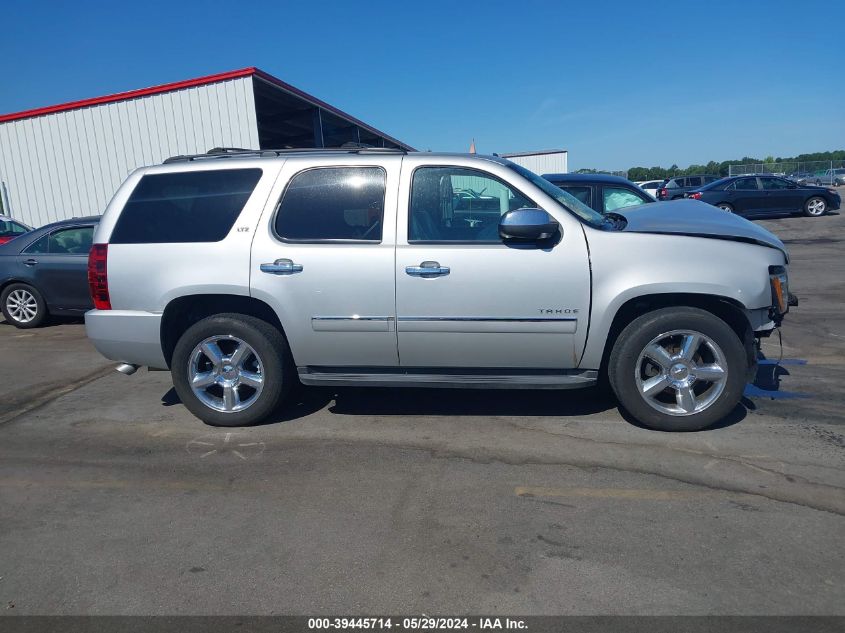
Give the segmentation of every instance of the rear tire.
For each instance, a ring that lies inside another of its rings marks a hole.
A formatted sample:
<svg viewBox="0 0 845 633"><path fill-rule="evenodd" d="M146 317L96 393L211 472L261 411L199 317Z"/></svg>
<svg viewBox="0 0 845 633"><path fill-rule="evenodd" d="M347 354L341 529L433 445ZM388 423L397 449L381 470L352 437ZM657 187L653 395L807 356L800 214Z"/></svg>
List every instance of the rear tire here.
<svg viewBox="0 0 845 633"><path fill-rule="evenodd" d="M722 210L729 213L734 213L734 209L731 204L725 203L721 203L717 205L717 207Z"/></svg>
<svg viewBox="0 0 845 633"><path fill-rule="evenodd" d="M181 400L189 411L208 425L229 427L246 426L260 423L278 408L296 379L289 348L284 337L278 329L264 321L248 315L227 313L204 318L186 330L176 343L171 364L171 372L174 386Z"/></svg>
<svg viewBox="0 0 845 633"><path fill-rule="evenodd" d="M722 320L710 313L696 308L682 307L660 309L643 315L631 322L620 334L611 353L608 365L608 378L622 408L643 425L660 431L694 431L707 428L723 418L735 408L743 394L748 361L744 347L736 333Z"/></svg>
<svg viewBox="0 0 845 633"><path fill-rule="evenodd" d="M8 322L20 329L26 329L38 327L43 324L48 316L46 304L40 292L35 288L27 284L15 283L6 287L0 296L0 301L3 315Z"/></svg>
<svg viewBox="0 0 845 633"><path fill-rule="evenodd" d="M814 196L807 200L804 206L804 214L810 217L819 217L824 215L827 211L827 203L824 198L818 196Z"/></svg>

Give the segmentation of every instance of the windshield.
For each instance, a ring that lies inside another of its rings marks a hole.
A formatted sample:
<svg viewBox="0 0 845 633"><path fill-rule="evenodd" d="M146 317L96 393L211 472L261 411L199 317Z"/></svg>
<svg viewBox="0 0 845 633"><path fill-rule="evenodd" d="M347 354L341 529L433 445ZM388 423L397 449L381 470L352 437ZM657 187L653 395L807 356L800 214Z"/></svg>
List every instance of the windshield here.
<svg viewBox="0 0 845 633"><path fill-rule="evenodd" d="M558 187L549 181L523 167L514 163L508 163L508 167L512 169L527 179L567 209L573 212L581 219L592 226L599 227L605 224L605 220L604 216L586 205L572 195Z"/></svg>

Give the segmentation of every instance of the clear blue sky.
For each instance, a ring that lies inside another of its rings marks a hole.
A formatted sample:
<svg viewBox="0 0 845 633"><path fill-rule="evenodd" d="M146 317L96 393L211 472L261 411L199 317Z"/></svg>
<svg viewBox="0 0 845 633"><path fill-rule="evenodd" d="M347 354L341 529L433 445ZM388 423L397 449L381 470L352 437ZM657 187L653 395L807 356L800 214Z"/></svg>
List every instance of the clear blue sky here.
<svg viewBox="0 0 845 633"><path fill-rule="evenodd" d="M325 100L420 149L466 151L473 136L479 152L503 152L560 147L570 150L570 168L591 167L613 169L768 155L778 156L845 148L845 3L825 1L647 2L493 2L376 2L235 1L41 2L6 1L0 41L0 112L9 112L169 82L254 65Z"/></svg>

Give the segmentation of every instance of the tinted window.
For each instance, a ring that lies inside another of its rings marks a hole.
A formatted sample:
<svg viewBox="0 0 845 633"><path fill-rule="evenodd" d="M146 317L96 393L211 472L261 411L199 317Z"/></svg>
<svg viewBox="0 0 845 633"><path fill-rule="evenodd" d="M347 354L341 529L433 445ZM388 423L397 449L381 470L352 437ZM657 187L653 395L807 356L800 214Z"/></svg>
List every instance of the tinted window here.
<svg viewBox="0 0 845 633"><path fill-rule="evenodd" d="M23 250L22 253L35 254L45 254L49 252L49 234L45 234L40 238Z"/></svg>
<svg viewBox="0 0 845 633"><path fill-rule="evenodd" d="M471 241L489 242L500 241L497 227L501 216L509 210L537 206L530 199L486 172L456 167L422 167L415 170L412 184L409 226L409 241Z"/></svg>
<svg viewBox="0 0 845 633"><path fill-rule="evenodd" d="M720 178L713 176L705 176L704 179L704 183L707 184L717 181Z"/></svg>
<svg viewBox="0 0 845 633"><path fill-rule="evenodd" d="M688 177L686 187L697 187L702 185L702 177L698 176Z"/></svg>
<svg viewBox="0 0 845 633"><path fill-rule="evenodd" d="M561 185L560 188L569 193L577 199L588 206L592 206L592 188L588 186L583 186Z"/></svg>
<svg viewBox="0 0 845 633"><path fill-rule="evenodd" d="M277 235L284 239L299 241L350 240L380 241L382 237L386 174L383 169L376 167L333 167L306 170L294 176L285 190L276 215L275 228Z"/></svg>
<svg viewBox="0 0 845 633"><path fill-rule="evenodd" d="M226 237L261 177L261 169L230 169L146 175L142 178L131 195L118 220L110 239L111 243L165 243L188 242L216 242Z"/></svg>
<svg viewBox="0 0 845 633"><path fill-rule="evenodd" d="M603 187L603 199L605 212L610 212L622 208L635 206L644 204L650 202L629 189L621 187Z"/></svg>
<svg viewBox="0 0 845 633"><path fill-rule="evenodd" d="M752 177L753 178L741 178L735 181L734 188L737 190L758 190L757 179Z"/></svg>
<svg viewBox="0 0 845 633"><path fill-rule="evenodd" d="M667 188L677 188L684 187L684 178L678 178L669 180L665 186Z"/></svg>
<svg viewBox="0 0 845 633"><path fill-rule="evenodd" d="M94 227L89 226L87 227L75 227L53 231L49 236L49 254L58 254L87 255L92 245Z"/></svg>
<svg viewBox="0 0 845 633"><path fill-rule="evenodd" d="M788 189L792 183L789 183L788 181L777 178L761 178L762 184L764 190L779 190Z"/></svg>

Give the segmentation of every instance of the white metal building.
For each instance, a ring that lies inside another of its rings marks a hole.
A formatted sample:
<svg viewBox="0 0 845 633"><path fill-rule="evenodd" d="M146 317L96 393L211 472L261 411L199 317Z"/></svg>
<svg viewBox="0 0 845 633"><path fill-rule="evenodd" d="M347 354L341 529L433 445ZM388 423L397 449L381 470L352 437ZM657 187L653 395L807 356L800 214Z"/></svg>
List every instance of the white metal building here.
<svg viewBox="0 0 845 633"><path fill-rule="evenodd" d="M0 199L6 213L34 227L64 218L100 214L128 173L137 167L159 163L171 155L203 153L214 147L264 148L333 147L352 141L383 147L412 148L328 104L254 67L200 78L0 116Z"/></svg>
<svg viewBox="0 0 845 633"><path fill-rule="evenodd" d="M522 166L539 175L554 173L568 173L568 150L552 149L529 152L522 152L506 154L502 154L502 157Z"/></svg>

